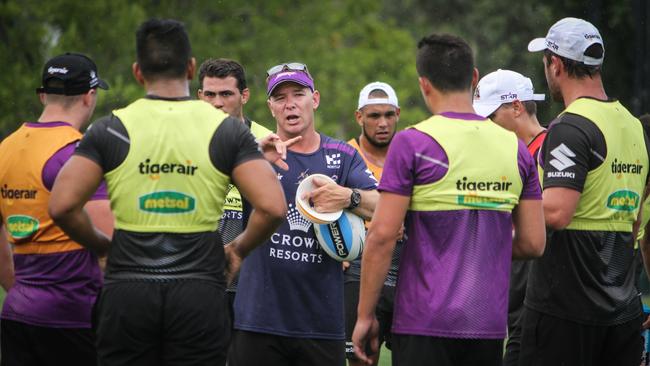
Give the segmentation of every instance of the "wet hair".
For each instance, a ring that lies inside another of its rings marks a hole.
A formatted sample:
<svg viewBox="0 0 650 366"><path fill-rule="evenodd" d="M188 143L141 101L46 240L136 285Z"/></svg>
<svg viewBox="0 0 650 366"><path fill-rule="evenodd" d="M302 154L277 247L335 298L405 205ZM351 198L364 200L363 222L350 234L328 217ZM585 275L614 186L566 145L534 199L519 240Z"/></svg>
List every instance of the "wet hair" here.
<svg viewBox="0 0 650 366"><path fill-rule="evenodd" d="M244 70L240 63L233 60L222 58L217 59L207 59L200 65L199 72L199 78L200 88L203 88L203 81L205 77L225 78L230 76L235 78L237 81L237 87L241 93L242 91L247 88L247 84Z"/></svg>
<svg viewBox="0 0 650 366"><path fill-rule="evenodd" d="M141 24L136 33L136 47L137 61L144 77L149 80L164 79L174 79L182 77L186 74L187 67L191 57L191 47L188 35L182 22L171 19L150 19Z"/></svg>
<svg viewBox="0 0 650 366"><path fill-rule="evenodd" d="M416 58L416 68L419 76L427 79L434 87L442 92L449 92L464 91L471 88L474 66L472 50L466 42L461 38L453 35L445 34L433 34L421 39L418 44L418 50Z"/></svg>

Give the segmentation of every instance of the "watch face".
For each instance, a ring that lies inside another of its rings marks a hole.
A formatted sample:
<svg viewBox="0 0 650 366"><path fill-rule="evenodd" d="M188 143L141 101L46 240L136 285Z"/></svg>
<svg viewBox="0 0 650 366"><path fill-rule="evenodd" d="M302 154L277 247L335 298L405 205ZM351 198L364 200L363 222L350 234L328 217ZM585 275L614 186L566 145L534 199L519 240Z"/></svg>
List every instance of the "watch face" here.
<svg viewBox="0 0 650 366"><path fill-rule="evenodd" d="M359 205L361 197L360 192L355 189L352 190L350 206L349 208L355 208Z"/></svg>

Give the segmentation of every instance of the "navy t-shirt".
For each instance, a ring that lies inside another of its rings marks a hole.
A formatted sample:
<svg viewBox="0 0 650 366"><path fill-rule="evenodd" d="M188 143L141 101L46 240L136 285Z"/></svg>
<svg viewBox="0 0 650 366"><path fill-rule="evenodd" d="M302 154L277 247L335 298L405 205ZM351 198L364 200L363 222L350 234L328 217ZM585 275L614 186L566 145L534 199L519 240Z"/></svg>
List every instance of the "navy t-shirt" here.
<svg viewBox="0 0 650 366"><path fill-rule="evenodd" d="M235 329L293 337L344 340L343 272L341 263L332 259L319 247L312 224L301 216L295 205L295 195L299 183L309 175L318 173L327 175L343 186L365 190L376 189L376 183L363 160L356 150L344 142L321 135L320 147L315 153L304 154L288 151L286 161L290 168L287 172L274 166L284 191L288 208L287 218L266 243L255 250L244 260L240 273L239 287L235 302Z"/></svg>

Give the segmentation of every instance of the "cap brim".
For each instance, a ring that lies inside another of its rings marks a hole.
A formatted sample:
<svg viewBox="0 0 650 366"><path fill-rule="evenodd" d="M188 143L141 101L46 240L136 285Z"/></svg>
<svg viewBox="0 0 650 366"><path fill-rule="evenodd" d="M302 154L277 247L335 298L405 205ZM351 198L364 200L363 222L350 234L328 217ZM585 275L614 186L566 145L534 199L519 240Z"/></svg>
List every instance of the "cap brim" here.
<svg viewBox="0 0 650 366"><path fill-rule="evenodd" d="M473 106L476 113L478 115L486 118L496 111L501 105L500 103L474 103Z"/></svg>
<svg viewBox="0 0 650 366"><path fill-rule="evenodd" d="M545 100L545 94L533 94L533 96L532 100L537 101L541 101Z"/></svg>
<svg viewBox="0 0 650 366"><path fill-rule="evenodd" d="M546 45L546 39L544 38L536 38L529 42L528 47L528 51L531 52L537 52L542 51L547 48Z"/></svg>
<svg viewBox="0 0 650 366"><path fill-rule="evenodd" d="M267 95L271 96L274 90L280 85L284 83L288 83L289 82L304 86L305 87L310 88L313 92L312 85L307 82L299 80L290 79L286 79L284 80L280 80L276 83L268 90Z"/></svg>
<svg viewBox="0 0 650 366"><path fill-rule="evenodd" d="M97 87L108 91L109 87L108 83L103 80L98 78L98 82Z"/></svg>

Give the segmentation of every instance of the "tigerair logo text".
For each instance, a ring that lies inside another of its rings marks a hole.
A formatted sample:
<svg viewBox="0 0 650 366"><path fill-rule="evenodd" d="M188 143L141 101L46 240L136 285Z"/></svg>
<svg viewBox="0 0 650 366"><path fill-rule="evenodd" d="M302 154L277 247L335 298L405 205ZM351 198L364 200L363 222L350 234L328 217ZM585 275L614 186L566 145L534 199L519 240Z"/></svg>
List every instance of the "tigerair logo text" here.
<svg viewBox="0 0 650 366"><path fill-rule="evenodd" d="M159 178L160 174L167 174L172 173L184 175L188 175L193 176L198 168L197 166L192 165L192 161L188 160L184 163L152 163L150 159L148 158L138 164L139 173L145 175L149 175L153 179Z"/></svg>
<svg viewBox="0 0 650 366"><path fill-rule="evenodd" d="M174 214L191 212L195 210L195 198L179 192L171 191L160 191L144 195L139 198L139 208L143 211L162 214Z"/></svg>
<svg viewBox="0 0 650 366"><path fill-rule="evenodd" d="M614 159L611 165L611 173L619 175L624 173L635 174L642 174L643 165L639 164L638 160L634 163L629 163L621 162L616 159Z"/></svg>
<svg viewBox="0 0 650 366"><path fill-rule="evenodd" d="M639 207L640 200L640 196L635 192L627 190L619 190L609 195L607 199L607 207L614 210L619 211L633 211Z"/></svg>
<svg viewBox="0 0 650 366"><path fill-rule="evenodd" d="M9 187L5 184L4 186L0 187L0 196L4 199L36 199L37 190L24 189L14 189Z"/></svg>
<svg viewBox="0 0 650 366"><path fill-rule="evenodd" d="M501 198L480 196L475 192L494 191L508 191L512 185L512 182L508 182L506 177L502 175L500 181L470 181L467 177L457 180L456 185L457 190L462 191L469 191L469 193L465 195L459 195L456 202L460 205L483 208L497 208L510 203L510 200Z"/></svg>
<svg viewBox="0 0 650 366"><path fill-rule="evenodd" d="M513 183L507 181L507 177L503 176L500 181L469 181L467 177L457 180L456 185L457 190L462 191L505 191L509 190Z"/></svg>
<svg viewBox="0 0 650 366"><path fill-rule="evenodd" d="M35 234L39 227L39 221L32 217L24 215L12 215L7 218L7 229L11 236L18 239L25 238Z"/></svg>

